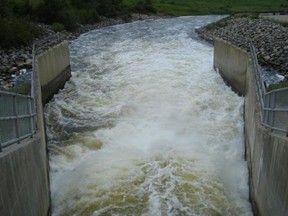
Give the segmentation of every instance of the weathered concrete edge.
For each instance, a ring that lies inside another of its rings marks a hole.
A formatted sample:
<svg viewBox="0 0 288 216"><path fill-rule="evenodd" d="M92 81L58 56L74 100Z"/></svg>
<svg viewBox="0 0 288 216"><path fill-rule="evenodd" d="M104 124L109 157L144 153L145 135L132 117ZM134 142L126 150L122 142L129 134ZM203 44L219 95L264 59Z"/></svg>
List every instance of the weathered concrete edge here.
<svg viewBox="0 0 288 216"><path fill-rule="evenodd" d="M256 215L268 216L271 215L284 216L288 211L288 151L288 138L282 134L278 134L262 126L259 111L259 104L256 93L254 77L248 54L244 51L234 46L223 40L215 39L214 54L214 67L218 67L221 74L238 92L242 92L245 97L245 111L244 116L245 126L244 130L245 134L245 143L247 151L247 156L248 163L252 204ZM242 59L240 62L236 59Z"/></svg>

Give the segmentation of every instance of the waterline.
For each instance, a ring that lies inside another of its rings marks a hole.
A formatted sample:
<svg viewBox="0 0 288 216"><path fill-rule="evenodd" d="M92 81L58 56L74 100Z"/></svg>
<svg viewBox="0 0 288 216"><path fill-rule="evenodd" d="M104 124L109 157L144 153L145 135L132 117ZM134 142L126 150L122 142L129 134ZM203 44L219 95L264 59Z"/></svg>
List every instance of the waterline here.
<svg viewBox="0 0 288 216"><path fill-rule="evenodd" d="M163 20L146 21L116 26L90 32L72 42L71 49L73 75L71 80L66 86L45 109L49 138L53 215L252 215L248 195L248 173L244 157L243 124L243 99L231 91L224 83L219 75L214 72L212 67L213 55L213 48L200 41L194 31L196 27L212 21L219 17L208 16L204 17L185 17Z"/></svg>

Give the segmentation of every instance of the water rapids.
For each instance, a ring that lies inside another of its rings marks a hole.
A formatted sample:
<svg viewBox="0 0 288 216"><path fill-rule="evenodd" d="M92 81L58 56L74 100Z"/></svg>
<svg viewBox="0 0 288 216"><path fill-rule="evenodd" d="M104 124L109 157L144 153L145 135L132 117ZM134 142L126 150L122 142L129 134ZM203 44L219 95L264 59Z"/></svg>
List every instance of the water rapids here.
<svg viewBox="0 0 288 216"><path fill-rule="evenodd" d="M196 28L221 18L220 16L201 16L141 21L95 30L85 34L71 42L72 78L45 108L45 115L49 144L52 209L52 215L138 215L151 216L164 215L239 216L252 215L249 197L247 164L244 158L243 123L243 98L238 96L227 87L219 75L213 69L213 47L200 40L195 33Z"/></svg>

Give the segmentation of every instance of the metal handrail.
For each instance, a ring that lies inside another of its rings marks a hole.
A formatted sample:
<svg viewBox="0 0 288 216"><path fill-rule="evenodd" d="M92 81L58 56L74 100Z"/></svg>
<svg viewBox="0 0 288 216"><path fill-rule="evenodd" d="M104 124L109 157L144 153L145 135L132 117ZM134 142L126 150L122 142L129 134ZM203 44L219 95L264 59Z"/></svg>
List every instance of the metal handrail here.
<svg viewBox="0 0 288 216"><path fill-rule="evenodd" d="M34 106L34 98L30 96L23 95L2 91L0 91L0 98L4 96L11 99L12 103L7 106L8 111L5 111L11 114L5 114L3 106L0 107L0 122L5 123L0 129L0 152L2 152L2 149L15 143L21 143L19 142L28 137L32 137L36 132L35 121L35 117L36 115ZM2 129L12 130L9 126L13 127L12 132L15 131L12 135L8 140L3 140L2 138L4 134L8 134L12 131L5 131ZM27 106L27 112L19 114L16 107L21 105ZM21 134L21 131L24 127L29 130L25 134ZM20 121L26 120L28 124L23 125ZM20 98L24 103L22 104L18 104Z"/></svg>
<svg viewBox="0 0 288 216"><path fill-rule="evenodd" d="M264 83L262 79L260 70L255 49L255 48L251 42L250 44L250 48L251 56L253 64L253 69L255 77L257 88L257 94L260 102L261 108L261 116L262 124L271 129L278 130L276 131L288 132L288 123L286 128L282 128L276 127L274 125L274 112L287 112L287 117L288 115L288 108L275 108L275 95L280 92L281 93L286 91L288 95L288 88L283 88L274 90L267 92ZM269 102L272 97L273 99L272 107L267 106L269 105L268 100ZM264 115L272 115L271 120L267 117L266 119Z"/></svg>
<svg viewBox="0 0 288 216"><path fill-rule="evenodd" d="M227 31L223 29L220 33L220 37L225 40L230 41L235 43L235 41L239 42L240 40L241 46L245 47L249 52L250 50L250 55L252 60L252 64L253 72L256 84L257 97L260 104L260 109L261 123L266 127L275 130L287 133L288 131L288 124L282 128L278 127L274 125L275 117L275 113L279 112L283 112L288 114L288 107L280 108L276 108L275 105L277 101L275 101L275 95L282 93L288 93L288 88L277 89L267 92L266 89L265 84L262 78L257 56L254 45L253 45L252 41L240 35L235 34ZM234 44L238 46L240 44ZM288 118L287 121L288 123Z"/></svg>
<svg viewBox="0 0 288 216"><path fill-rule="evenodd" d="M13 102L12 102L6 106L6 109L12 109L3 113L4 106L0 106L0 126L2 122L2 127L0 127L0 152L2 152L2 149L15 143L19 143L24 139L28 137L32 137L36 132L36 108L35 99L37 95L35 95L36 74L36 56L41 52L45 51L50 47L62 41L67 38L67 35L60 33L56 33L38 41L33 44L32 51L32 68L31 85L31 89L30 96L23 95L2 91L0 91L0 100L2 96L8 97L13 97ZM18 107L24 104L18 104L18 98L22 98L20 99L29 105L27 106L28 113L17 114ZM28 133L22 134L21 131L24 126L26 131L28 128ZM11 132L2 130L4 129L9 130L9 127L14 129ZM25 124L21 125L21 121L26 120ZM5 135L7 139L2 139ZM7 138L7 133L9 137ZM13 112L13 114L10 113Z"/></svg>

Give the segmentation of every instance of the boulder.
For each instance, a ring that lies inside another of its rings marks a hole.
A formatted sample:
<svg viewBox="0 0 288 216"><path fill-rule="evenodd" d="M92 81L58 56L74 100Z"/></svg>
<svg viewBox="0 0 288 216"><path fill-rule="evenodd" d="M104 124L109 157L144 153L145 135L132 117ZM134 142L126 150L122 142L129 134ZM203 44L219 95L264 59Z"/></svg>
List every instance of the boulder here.
<svg viewBox="0 0 288 216"><path fill-rule="evenodd" d="M17 70L17 67L12 67L8 70L9 74L13 74L13 73L17 72L18 68Z"/></svg>
<svg viewBox="0 0 288 216"><path fill-rule="evenodd" d="M1 75L7 72L7 67L2 65L0 67L0 73Z"/></svg>
<svg viewBox="0 0 288 216"><path fill-rule="evenodd" d="M288 32L288 28L279 25L267 20L257 19L253 19L237 17L232 18L224 19L225 24L221 25L214 29L206 29L203 27L196 30L200 36L208 41L211 41L211 38L219 37L230 42L239 47L244 49L249 50L248 44L250 40L255 47L257 51L258 60L261 65L273 65L274 69L277 69L279 73L284 74L288 72L288 67L285 63L288 58L288 42L287 38Z"/></svg>
<svg viewBox="0 0 288 216"><path fill-rule="evenodd" d="M28 55L24 54L21 55L22 59L26 60L27 58L28 60Z"/></svg>

